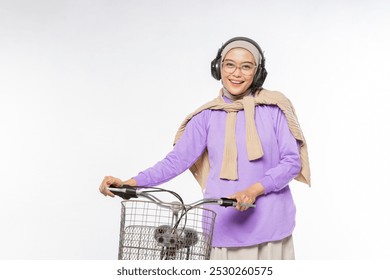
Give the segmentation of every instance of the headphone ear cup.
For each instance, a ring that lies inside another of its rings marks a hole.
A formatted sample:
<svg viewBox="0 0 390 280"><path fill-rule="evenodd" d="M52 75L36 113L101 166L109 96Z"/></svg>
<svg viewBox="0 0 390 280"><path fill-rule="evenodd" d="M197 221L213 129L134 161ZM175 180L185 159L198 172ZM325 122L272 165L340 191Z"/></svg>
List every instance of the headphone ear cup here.
<svg viewBox="0 0 390 280"><path fill-rule="evenodd" d="M260 86L262 86L266 78L268 73L267 74L267 70L264 68L262 68L259 81Z"/></svg>
<svg viewBox="0 0 390 280"><path fill-rule="evenodd" d="M253 82L252 90L256 90L260 88L261 88L266 78L267 74L267 70L264 68L263 67L260 71L256 72Z"/></svg>
<svg viewBox="0 0 390 280"><path fill-rule="evenodd" d="M268 74L267 69L263 68L263 70L261 72L261 81L260 79L261 83L261 87L264 83L265 79L266 79Z"/></svg>
<svg viewBox="0 0 390 280"><path fill-rule="evenodd" d="M220 64L220 58L215 58L211 63L211 73L212 77L216 79L216 80L220 80L221 79Z"/></svg>

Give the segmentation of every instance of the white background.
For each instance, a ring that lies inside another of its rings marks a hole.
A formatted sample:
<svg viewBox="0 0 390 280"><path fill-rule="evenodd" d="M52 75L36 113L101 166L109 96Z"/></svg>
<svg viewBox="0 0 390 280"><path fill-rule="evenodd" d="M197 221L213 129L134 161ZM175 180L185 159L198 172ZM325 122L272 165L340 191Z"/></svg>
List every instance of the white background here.
<svg viewBox="0 0 390 280"><path fill-rule="evenodd" d="M0 259L117 259L120 200L103 197L97 189L105 174L127 179L161 159L170 151L176 130L186 115L218 94L220 84L210 76L210 62L223 42L235 36L247 36L257 41L265 51L268 76L264 86L269 89L282 91L293 101L308 144L312 173L312 188L295 181L291 185L297 207L297 226L294 234L297 259L305 260L390 258L389 180L389 119L390 15L390 2L383 0L280 1L218 0L191 1L59 0L0 0L0 228ZM188 171L163 186L178 191L188 203L201 197L200 189Z"/></svg>

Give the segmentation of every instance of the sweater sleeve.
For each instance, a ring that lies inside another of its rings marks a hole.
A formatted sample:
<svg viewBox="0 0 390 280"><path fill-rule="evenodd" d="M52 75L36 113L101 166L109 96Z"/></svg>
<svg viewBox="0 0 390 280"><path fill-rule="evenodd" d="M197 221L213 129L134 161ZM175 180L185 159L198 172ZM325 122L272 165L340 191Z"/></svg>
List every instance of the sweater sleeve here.
<svg viewBox="0 0 390 280"><path fill-rule="evenodd" d="M289 182L297 176L301 168L301 164L299 152L299 142L295 139L290 130L284 113L276 106L271 107L274 124L274 128L279 150L279 163L274 167L270 168L260 180L260 183L265 187L265 194L279 191L288 185Z"/></svg>
<svg viewBox="0 0 390 280"><path fill-rule="evenodd" d="M153 166L141 172L136 176L134 178L139 186L154 186L159 185L172 179L182 173L194 164L194 163L203 152L205 150L207 141L207 126L209 114L209 110L204 110L192 118L188 123L183 134L176 144L171 152L169 152L165 158L158 162Z"/></svg>

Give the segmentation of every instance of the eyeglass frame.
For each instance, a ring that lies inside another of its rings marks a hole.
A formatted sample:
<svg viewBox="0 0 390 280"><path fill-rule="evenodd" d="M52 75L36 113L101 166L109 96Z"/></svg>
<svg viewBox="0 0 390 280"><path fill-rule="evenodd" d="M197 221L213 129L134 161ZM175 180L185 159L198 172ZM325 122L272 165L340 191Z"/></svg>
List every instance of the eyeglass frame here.
<svg viewBox="0 0 390 280"><path fill-rule="evenodd" d="M228 59L228 62L235 65L234 70L231 72L230 72L226 70L226 65L224 68L225 59L223 62L222 60L221 66L222 70L229 74L233 74L238 68L242 74L246 76L250 76L255 74L258 67L258 65L248 61L249 62L245 62L240 65L238 65L232 60ZM253 70L254 69L253 73L249 74L245 74L242 69L242 68L244 65L245 64L249 64L254 67L253 68L249 70Z"/></svg>

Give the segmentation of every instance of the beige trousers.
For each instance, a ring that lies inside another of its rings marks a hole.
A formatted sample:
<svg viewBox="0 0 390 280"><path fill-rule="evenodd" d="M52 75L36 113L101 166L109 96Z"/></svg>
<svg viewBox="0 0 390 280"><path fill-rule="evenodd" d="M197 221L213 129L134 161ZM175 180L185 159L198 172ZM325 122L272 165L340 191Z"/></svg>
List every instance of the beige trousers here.
<svg viewBox="0 0 390 280"><path fill-rule="evenodd" d="M257 245L246 247L239 247L225 248L213 247L211 253L210 260L294 260L295 258L294 248L292 235L278 241L268 242Z"/></svg>

